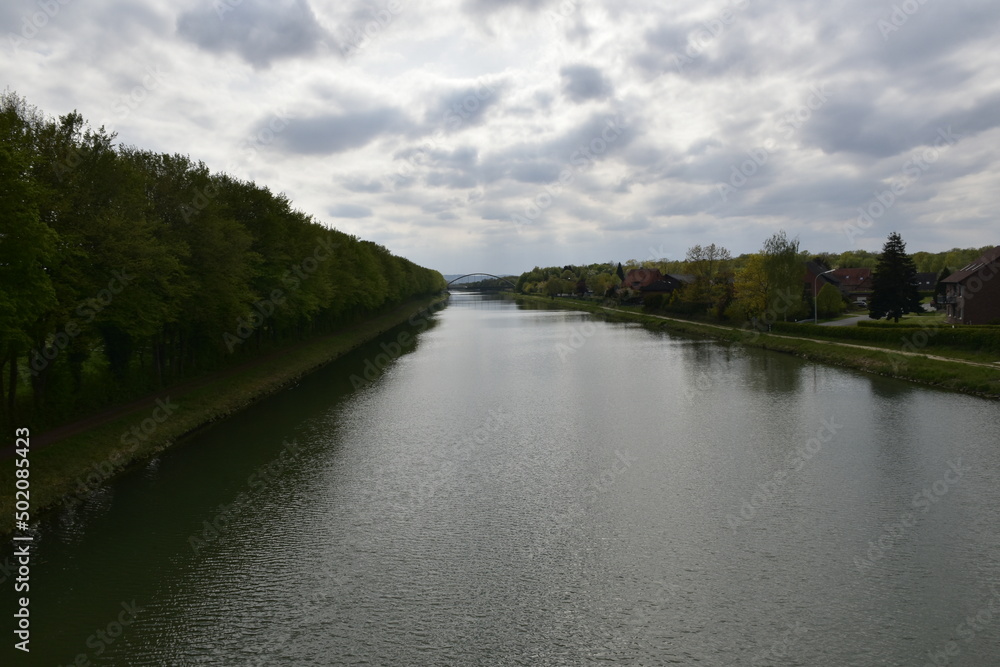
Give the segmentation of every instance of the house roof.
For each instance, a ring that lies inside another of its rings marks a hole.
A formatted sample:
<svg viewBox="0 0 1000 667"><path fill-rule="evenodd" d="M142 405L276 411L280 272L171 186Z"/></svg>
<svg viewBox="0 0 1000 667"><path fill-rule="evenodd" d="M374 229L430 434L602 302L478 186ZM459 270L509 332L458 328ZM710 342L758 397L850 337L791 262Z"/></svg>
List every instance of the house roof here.
<svg viewBox="0 0 1000 667"><path fill-rule="evenodd" d="M814 261L807 261L805 264L806 273L803 277L804 281L811 284L817 277L822 276L823 281L833 284L837 287L840 287L840 281L836 276L835 272L826 273L829 269Z"/></svg>
<svg viewBox="0 0 1000 667"><path fill-rule="evenodd" d="M670 277L682 283L691 284L695 282L697 278L693 275L687 274L666 274Z"/></svg>
<svg viewBox="0 0 1000 667"><path fill-rule="evenodd" d="M872 273L871 269L865 268L847 268L843 269L836 269L831 275L837 278L842 288L851 289L868 288L871 283L871 277Z"/></svg>
<svg viewBox="0 0 1000 667"><path fill-rule="evenodd" d="M642 287L653 283L662 279L662 275L658 269L654 268L635 268L627 270L623 283L628 287Z"/></svg>
<svg viewBox="0 0 1000 667"><path fill-rule="evenodd" d="M672 291L678 287L677 284L668 280L660 280L653 283L643 286L638 289L642 292L668 292Z"/></svg>
<svg viewBox="0 0 1000 667"><path fill-rule="evenodd" d="M968 265L953 273L941 281L945 283L958 283L973 275L983 267L989 264L1000 261L1000 246L997 246L988 251Z"/></svg>

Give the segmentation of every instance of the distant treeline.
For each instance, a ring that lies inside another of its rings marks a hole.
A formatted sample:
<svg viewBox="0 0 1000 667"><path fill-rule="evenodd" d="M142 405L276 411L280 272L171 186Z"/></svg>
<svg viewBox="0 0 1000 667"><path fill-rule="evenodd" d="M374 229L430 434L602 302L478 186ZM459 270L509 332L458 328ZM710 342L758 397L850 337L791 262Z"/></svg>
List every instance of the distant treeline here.
<svg viewBox="0 0 1000 667"><path fill-rule="evenodd" d="M642 303L648 311L693 316L707 316L736 322L751 321L769 314L784 320L796 321L814 313L827 317L835 316L847 307L845 295L832 285L826 285L814 295L805 278L807 261L813 261L822 268L874 268L881 255L862 251L814 254L800 249L798 239L789 239L783 230L766 239L759 252L732 257L726 248L714 244L689 247L683 260L653 259L645 261L629 260L620 265L613 261L582 266L536 267L517 278L516 291L553 295L573 293L582 295L589 292L599 297L612 297L623 303ZM937 253L918 252L911 255L917 272L935 273L939 280L976 259L992 246L982 248L958 249ZM637 268L656 269L662 274L680 276L682 285L668 293L644 294L621 282L626 271Z"/></svg>
<svg viewBox="0 0 1000 667"><path fill-rule="evenodd" d="M77 112L52 120L9 92L0 99L0 400L6 417L46 424L237 361L286 343L333 331L412 297L430 294L444 288L443 276L390 253L385 247L324 227L293 207L284 195L209 169L184 157L113 145L114 136L88 127Z"/></svg>

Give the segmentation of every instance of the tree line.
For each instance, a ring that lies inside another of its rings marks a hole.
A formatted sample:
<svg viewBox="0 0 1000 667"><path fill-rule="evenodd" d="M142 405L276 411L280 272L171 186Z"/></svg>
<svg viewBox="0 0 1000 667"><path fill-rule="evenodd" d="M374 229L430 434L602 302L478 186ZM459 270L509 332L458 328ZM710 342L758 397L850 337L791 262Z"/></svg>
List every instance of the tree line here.
<svg viewBox="0 0 1000 667"><path fill-rule="evenodd" d="M916 272L936 272L941 278L972 261L991 247L950 250L938 253L918 252L908 256L901 238L894 232L881 253L857 251L814 254L801 249L798 239L789 239L783 230L766 239L759 251L734 257L726 248L714 244L691 246L682 260L657 259L645 261L629 260L620 265L612 261L581 266L537 267L522 274L517 281L517 291L550 295L587 293L633 303L641 301L648 310L707 317L738 322L767 318L785 321L812 317L814 307L812 289L805 286L805 262L812 260L824 269L841 268L872 268L874 281L880 293L873 301L872 318L898 317L919 307L920 296L911 284ZM624 271L635 268L657 269L663 274L684 275L688 283L668 294L645 295L622 286L618 266ZM831 284L824 284L815 297L816 311L825 318L842 312L847 305L841 292Z"/></svg>
<svg viewBox="0 0 1000 667"><path fill-rule="evenodd" d="M114 143L115 135L90 128L77 112L51 119L9 91L0 98L0 376L0 400L6 418L49 423L240 360L287 343L334 331L407 299L440 291L445 284L441 274L390 253L386 248L321 225L268 188L221 173L181 155L162 154Z"/></svg>

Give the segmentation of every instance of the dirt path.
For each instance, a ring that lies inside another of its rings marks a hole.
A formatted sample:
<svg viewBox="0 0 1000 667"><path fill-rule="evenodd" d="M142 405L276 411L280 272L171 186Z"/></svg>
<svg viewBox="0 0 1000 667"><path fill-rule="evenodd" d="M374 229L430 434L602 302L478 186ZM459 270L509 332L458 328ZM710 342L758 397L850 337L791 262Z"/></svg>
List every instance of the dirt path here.
<svg viewBox="0 0 1000 667"><path fill-rule="evenodd" d="M930 359L1000 370L1000 361L991 363L983 362L978 362L929 354L922 352L912 352L873 346L869 346L825 340L771 333L765 335L792 340L800 340L849 348L862 349L906 356L923 357ZM731 332L735 330L731 327L691 321L658 315L651 315L643 313L642 316L708 327ZM604 310L636 315L636 313L615 308L600 306Z"/></svg>

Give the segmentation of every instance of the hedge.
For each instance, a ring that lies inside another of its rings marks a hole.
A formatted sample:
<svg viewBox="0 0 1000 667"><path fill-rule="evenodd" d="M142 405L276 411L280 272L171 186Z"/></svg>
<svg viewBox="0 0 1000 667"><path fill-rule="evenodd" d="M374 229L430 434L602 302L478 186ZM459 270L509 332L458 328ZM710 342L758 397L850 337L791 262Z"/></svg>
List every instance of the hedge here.
<svg viewBox="0 0 1000 667"><path fill-rule="evenodd" d="M913 329L918 329L930 327L953 327L965 329L979 329L1000 331L1000 327L996 325L957 325L937 323L938 324L922 324L917 321L911 320L899 323L883 320L862 320L856 323L859 327L884 328Z"/></svg>
<svg viewBox="0 0 1000 667"><path fill-rule="evenodd" d="M954 348L967 351L1000 354L1000 327L959 327L953 328L949 325L917 327L862 326L858 327L844 326L836 327L797 323L775 322L771 328L773 332L799 336L853 340L857 341L895 344L906 350L943 347Z"/></svg>

